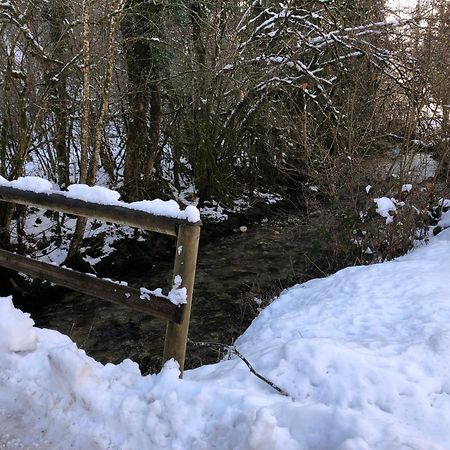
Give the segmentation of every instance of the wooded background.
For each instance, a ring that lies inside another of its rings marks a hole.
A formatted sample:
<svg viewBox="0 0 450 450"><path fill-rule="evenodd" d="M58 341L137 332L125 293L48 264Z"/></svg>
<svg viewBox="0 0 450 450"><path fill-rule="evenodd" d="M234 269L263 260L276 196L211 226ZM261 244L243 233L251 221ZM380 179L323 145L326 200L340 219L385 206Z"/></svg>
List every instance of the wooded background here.
<svg viewBox="0 0 450 450"><path fill-rule="evenodd" d="M448 176L450 81L450 6L446 0L419 0L410 15L400 15L398 24L383 0L288 0L281 2L262 0L211 0L207 1L167 0L0 0L0 175L11 180L27 173L47 177L63 189L72 183L102 184L119 190L127 201L158 196L169 199L186 188L202 203L212 199L224 204L258 187L296 196L309 195L311 186L319 186L323 198L335 198L350 188L360 163L387 150L386 142L396 138L406 153L415 145L433 152L440 164L440 177ZM0 226L7 231L13 211L8 207L1 209ZM80 219L74 241L82 236L85 224Z"/></svg>

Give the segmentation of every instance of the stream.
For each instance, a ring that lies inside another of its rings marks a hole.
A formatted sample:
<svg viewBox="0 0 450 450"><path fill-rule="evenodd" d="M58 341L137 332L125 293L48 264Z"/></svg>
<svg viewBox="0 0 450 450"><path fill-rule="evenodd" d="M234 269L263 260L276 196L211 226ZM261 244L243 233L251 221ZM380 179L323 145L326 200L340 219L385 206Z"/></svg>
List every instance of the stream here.
<svg viewBox="0 0 450 450"><path fill-rule="evenodd" d="M308 217L309 226L305 226L307 218L298 215L275 216L263 223L249 225L247 231L236 230L231 234L200 243L189 336L191 340L230 344L243 333L258 312L257 298L264 302L277 295L285 288L298 282L323 275L319 269L323 243ZM165 329L164 323L147 315L74 292L67 292L39 308L32 308L32 316L37 326L54 329L70 336L86 353L102 363L112 362L117 363L128 357L140 364L143 373L158 371L161 366ZM131 286L152 288L169 285L173 261L164 260L158 266L159 270L146 276L133 277L132 268L127 280ZM223 356L217 350L188 344L185 368L192 368L203 364L215 362Z"/></svg>
<svg viewBox="0 0 450 450"><path fill-rule="evenodd" d="M284 289L300 282L325 275L340 268L346 261L336 261L333 246L334 233L339 233L339 228L333 221L336 213L322 208L319 213L306 216L301 211L285 212L281 209L260 211L256 214L247 212L233 217L226 223L204 227L200 242L190 328L190 339L196 341L232 344L245 330L257 315L260 301L263 307ZM161 365L165 331L165 324L149 316L96 299L58 288L47 290L45 295L27 296L13 295L16 306L30 313L38 326L57 330L69 336L89 355L103 363L118 363L127 357L139 363L143 373L158 371ZM121 256L115 261L107 261L101 271L102 276L128 281L131 286L151 288L170 286L175 243L167 245L167 241L148 247L137 241L123 242L117 252ZM416 183L430 174L427 168L435 169L435 163L429 154L415 153L404 156L403 165L409 167L408 178ZM186 369L217 361L224 355L210 348L187 344ZM381 166L384 174L398 171L399 148L383 162L377 161L377 167ZM0 294L8 295L13 291L7 283L0 283ZM149 264L147 256L154 250L155 255ZM326 230L332 230L331 242ZM12 276L5 275L6 282ZM239 230L243 224L247 229Z"/></svg>

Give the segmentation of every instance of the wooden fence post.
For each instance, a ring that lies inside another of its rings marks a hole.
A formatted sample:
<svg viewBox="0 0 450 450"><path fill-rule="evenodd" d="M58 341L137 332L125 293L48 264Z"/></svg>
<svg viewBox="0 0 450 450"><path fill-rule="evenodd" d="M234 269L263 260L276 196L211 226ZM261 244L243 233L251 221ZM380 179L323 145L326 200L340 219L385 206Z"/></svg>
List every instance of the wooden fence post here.
<svg viewBox="0 0 450 450"><path fill-rule="evenodd" d="M198 248L200 233L200 226L182 224L179 227L173 276L173 280L178 274L182 280L181 287L187 288L187 303L183 306L182 320L180 324L168 322L167 325L163 357L163 363L172 358L179 362L180 370L180 378L183 374L190 317L195 276Z"/></svg>

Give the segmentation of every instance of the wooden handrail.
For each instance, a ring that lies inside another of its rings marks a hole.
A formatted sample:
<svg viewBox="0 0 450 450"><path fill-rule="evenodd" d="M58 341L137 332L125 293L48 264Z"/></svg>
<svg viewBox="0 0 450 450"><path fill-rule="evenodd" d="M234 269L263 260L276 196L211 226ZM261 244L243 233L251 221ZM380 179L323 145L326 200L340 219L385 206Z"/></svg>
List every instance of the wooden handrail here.
<svg viewBox="0 0 450 450"><path fill-rule="evenodd" d="M173 281L178 276L182 278L180 288L186 288L186 297L187 303L181 306L172 304L169 300L151 295L149 300L142 300L140 290L95 277L69 269L56 266L0 249L0 265L16 271L26 273L34 277L47 280L82 293L152 315L167 322L163 362L173 358L179 362L181 375L183 374L193 292L201 222L192 223L187 220L156 215L123 206L105 205L68 197L59 192L39 193L0 185L0 201L22 204L105 221L130 226L177 237Z"/></svg>
<svg viewBox="0 0 450 450"><path fill-rule="evenodd" d="M35 278L51 281L56 284L82 293L88 295L149 314L160 319L177 323L181 323L182 312L181 308L171 303L167 300L150 294L145 294L150 298L147 300L142 300L140 290L73 270L56 266L7 251L0 249L0 265L16 271L25 273Z"/></svg>
<svg viewBox="0 0 450 450"><path fill-rule="evenodd" d="M83 217L94 218L105 221L118 224L131 226L142 229L169 235L176 236L178 227L180 224L199 226L201 222L194 223L187 220L155 215L147 212L121 206L105 205L68 197L61 193L56 192L46 193L38 193L5 186L0 186L0 201L10 202L52 210Z"/></svg>

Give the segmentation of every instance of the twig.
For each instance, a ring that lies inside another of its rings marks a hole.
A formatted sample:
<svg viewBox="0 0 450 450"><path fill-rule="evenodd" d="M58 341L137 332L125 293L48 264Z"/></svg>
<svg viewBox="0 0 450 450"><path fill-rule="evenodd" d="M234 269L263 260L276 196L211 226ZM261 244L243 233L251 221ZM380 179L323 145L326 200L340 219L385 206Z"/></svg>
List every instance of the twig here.
<svg viewBox="0 0 450 450"><path fill-rule="evenodd" d="M188 342L193 345L198 347L219 348L235 355L244 362L249 369L251 373L277 391L281 395L289 397L289 394L284 390L271 381L266 378L262 375L256 371L249 361L240 353L234 345L228 345L219 343L211 342L199 342L193 341L189 339Z"/></svg>
<svg viewBox="0 0 450 450"><path fill-rule="evenodd" d="M92 321L87 335L84 341L80 346L80 348L84 348L84 347L87 343L90 337L92 331L94 327L95 322L97 317L97 310L95 313Z"/></svg>

